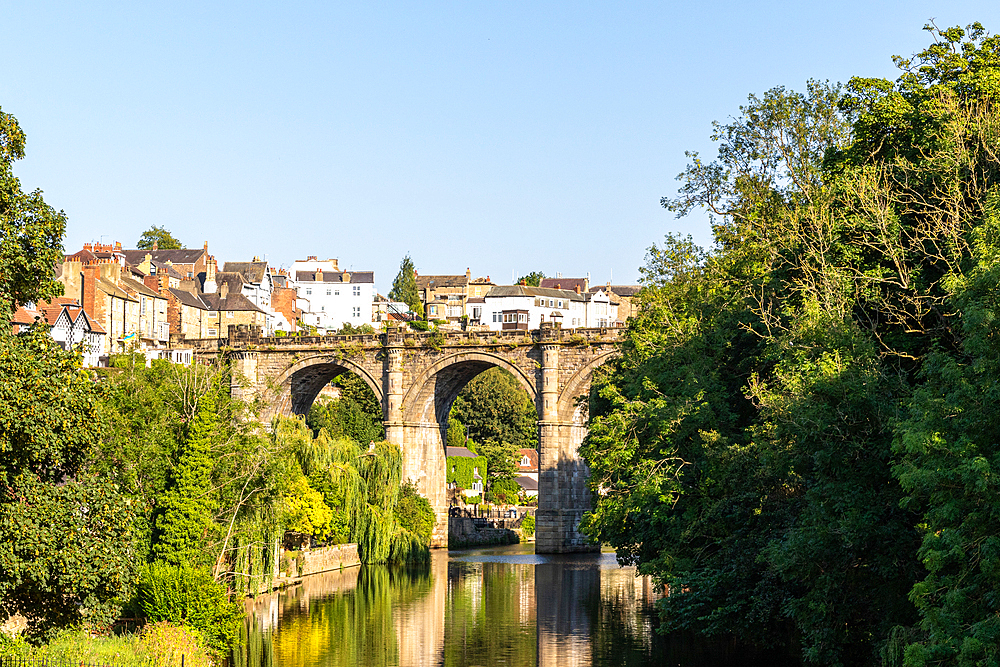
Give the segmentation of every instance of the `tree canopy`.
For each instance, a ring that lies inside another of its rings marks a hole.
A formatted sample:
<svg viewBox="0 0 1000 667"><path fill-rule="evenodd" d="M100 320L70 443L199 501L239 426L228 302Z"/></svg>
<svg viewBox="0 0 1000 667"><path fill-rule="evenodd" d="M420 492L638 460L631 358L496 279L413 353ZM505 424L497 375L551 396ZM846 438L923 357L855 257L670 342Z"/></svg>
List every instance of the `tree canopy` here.
<svg viewBox="0 0 1000 667"><path fill-rule="evenodd" d="M539 287L542 279L546 277L541 271L533 271L524 276L518 278L517 283L535 287Z"/></svg>
<svg viewBox="0 0 1000 667"><path fill-rule="evenodd" d="M672 592L661 604L663 631L682 630L799 647L808 664L909 664L996 664L1000 643L994 593L1000 586L1000 570L993 567L999 506L994 499L1000 428L989 410L997 355L1000 152L1000 42L975 24L967 30L929 28L935 43L911 59L895 59L904 72L896 81L854 78L844 87L811 81L803 94L778 88L753 96L731 122L714 124L719 156L709 163L692 153L678 195L661 203L681 215L701 206L711 213L716 246L707 251L673 235L648 253L637 315L628 329L622 355L594 382L590 430L582 451L591 468L596 504L582 525L589 534L618 548L619 558L661 578Z"/></svg>
<svg viewBox="0 0 1000 667"><path fill-rule="evenodd" d="M63 260L62 238L65 231L66 217L62 211L57 212L43 200L41 189L26 194L21 188L20 180L13 174L13 162L24 158L26 138L16 119L0 109L0 321L9 322L14 310L25 303L51 299L63 293L62 284L54 279L53 267Z"/></svg>
<svg viewBox="0 0 1000 667"><path fill-rule="evenodd" d="M153 225L141 235L137 243L137 249L146 250L150 250L154 248L154 244L159 250L179 249L183 248L182 243L177 239L167 230L162 226L157 226Z"/></svg>
<svg viewBox="0 0 1000 667"><path fill-rule="evenodd" d="M393 301L406 303L412 312L423 318L424 313L423 304L417 287L415 267L408 253L401 262L399 271L393 282L388 298Z"/></svg>

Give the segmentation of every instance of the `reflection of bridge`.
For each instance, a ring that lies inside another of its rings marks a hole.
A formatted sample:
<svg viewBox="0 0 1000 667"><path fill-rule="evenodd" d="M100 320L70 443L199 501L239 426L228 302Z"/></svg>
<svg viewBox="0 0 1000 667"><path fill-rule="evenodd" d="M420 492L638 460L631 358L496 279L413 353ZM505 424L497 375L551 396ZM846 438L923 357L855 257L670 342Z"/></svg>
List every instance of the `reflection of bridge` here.
<svg viewBox="0 0 1000 667"><path fill-rule="evenodd" d="M581 516L591 505L586 481L589 473L577 450L586 432L586 403L593 371L617 352L618 329L588 329L562 330L557 324L543 324L542 330L509 332L459 332L420 334L396 332L381 335L263 338L233 327L223 354L234 362L234 394L264 400L263 418L269 421L273 415L306 414L317 394L335 376L346 371L357 374L371 389L382 404L386 438L403 448L404 477L415 481L420 492L428 498L438 515L433 546L447 546L447 525L444 446L449 411L460 390L475 376L494 365L512 373L534 402L539 416L539 506L536 517L536 550L540 553L587 551L595 549L577 530Z"/></svg>

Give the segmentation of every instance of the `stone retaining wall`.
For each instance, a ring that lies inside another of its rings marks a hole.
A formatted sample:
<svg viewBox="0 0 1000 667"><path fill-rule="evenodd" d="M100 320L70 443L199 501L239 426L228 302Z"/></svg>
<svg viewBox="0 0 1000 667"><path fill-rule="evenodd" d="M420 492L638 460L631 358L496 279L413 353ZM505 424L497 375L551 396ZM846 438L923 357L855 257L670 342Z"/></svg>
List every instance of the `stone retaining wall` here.
<svg viewBox="0 0 1000 667"><path fill-rule="evenodd" d="M509 529L491 528L476 528L472 518L464 517L448 517L448 548L455 548L488 545L497 545L516 544L520 542L520 538L517 532Z"/></svg>
<svg viewBox="0 0 1000 667"><path fill-rule="evenodd" d="M303 577L311 575L360 565L357 544L349 543L311 549L303 549L293 558L287 558L287 564L285 569L280 571L274 582L276 588L298 582ZM292 555L286 551L286 557Z"/></svg>

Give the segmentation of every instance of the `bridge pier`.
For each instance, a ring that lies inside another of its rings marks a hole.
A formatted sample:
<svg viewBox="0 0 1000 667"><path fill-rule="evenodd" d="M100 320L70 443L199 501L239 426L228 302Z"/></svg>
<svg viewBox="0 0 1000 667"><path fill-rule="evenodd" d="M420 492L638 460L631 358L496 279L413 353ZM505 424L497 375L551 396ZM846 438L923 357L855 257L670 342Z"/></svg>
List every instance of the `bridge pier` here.
<svg viewBox="0 0 1000 667"><path fill-rule="evenodd" d="M536 513L536 553L566 553L599 551L599 547L579 532L578 527L583 515L592 506L588 484L589 470L579 455L579 447L586 433L586 427L559 420L559 393L560 345L542 343L541 406L542 418L539 422L539 482L538 509Z"/></svg>

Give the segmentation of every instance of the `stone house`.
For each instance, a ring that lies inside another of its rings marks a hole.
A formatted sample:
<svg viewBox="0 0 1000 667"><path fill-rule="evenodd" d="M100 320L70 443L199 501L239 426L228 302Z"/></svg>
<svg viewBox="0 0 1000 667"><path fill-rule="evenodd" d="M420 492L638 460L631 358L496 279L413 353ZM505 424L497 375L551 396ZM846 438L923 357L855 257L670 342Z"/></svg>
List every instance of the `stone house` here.
<svg viewBox="0 0 1000 667"><path fill-rule="evenodd" d="M272 269L271 274L273 289L271 296L271 304L274 315L274 330L293 333L298 331L298 324L302 316L302 309L299 304L298 295L293 283L284 269Z"/></svg>
<svg viewBox="0 0 1000 667"><path fill-rule="evenodd" d="M195 280L203 285L207 272L207 268L211 257L208 253L208 243L205 242L203 249L181 249L161 250L154 245L153 249L148 250L136 249L121 250L127 262L133 266L140 267L146 260L146 256L150 254L150 260L160 264L170 266L178 275L180 280ZM144 270L147 275L152 275L152 273Z"/></svg>
<svg viewBox="0 0 1000 667"><path fill-rule="evenodd" d="M228 283L221 283L217 293L199 295L201 300L207 307L203 317L202 326L207 338L226 337L231 326L242 325L256 326L263 330L268 324L268 314L250 301L244 294L233 294L229 292Z"/></svg>
<svg viewBox="0 0 1000 667"><path fill-rule="evenodd" d="M416 275L417 287L424 307L425 317L429 320L446 320L452 323L457 323L466 317L473 319L468 300L483 298L490 289L494 286L488 277L471 279L471 271L467 268L465 275ZM478 302L476 306L481 312L482 304Z"/></svg>
<svg viewBox="0 0 1000 667"><path fill-rule="evenodd" d="M590 288L589 292L595 292L598 290L603 290L613 296L614 300L618 302L617 316L617 320L623 324L635 313L633 301L643 287L636 285L612 285L609 281L608 285Z"/></svg>

